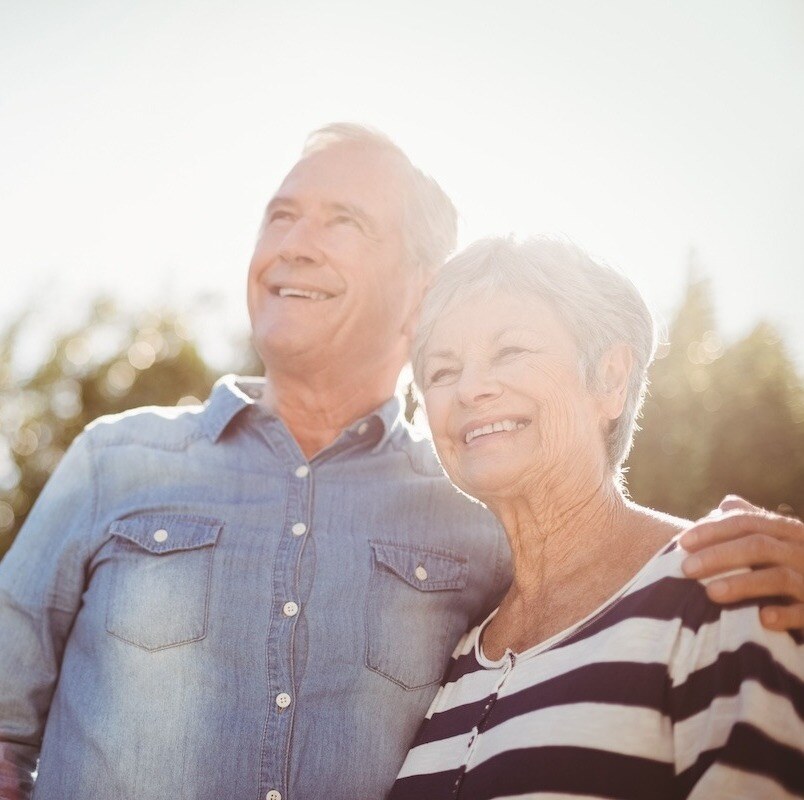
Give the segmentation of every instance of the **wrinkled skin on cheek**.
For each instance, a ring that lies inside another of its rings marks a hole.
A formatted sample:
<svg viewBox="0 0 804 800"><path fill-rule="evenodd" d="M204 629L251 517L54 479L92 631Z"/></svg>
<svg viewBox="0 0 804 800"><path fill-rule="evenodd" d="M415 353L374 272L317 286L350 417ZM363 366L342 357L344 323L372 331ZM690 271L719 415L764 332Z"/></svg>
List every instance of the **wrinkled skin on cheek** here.
<svg viewBox="0 0 804 800"><path fill-rule="evenodd" d="M431 352L452 354L447 358L434 358L424 396L436 448L445 470L458 487L483 501L493 496L522 493L529 487L566 483L577 465L589 462L588 449L602 446L602 426L594 395L590 394L580 373L578 351L573 339L549 307L536 298L522 298L500 295L459 306L436 325L427 347ZM529 421L525 428L476 438L468 445L465 440L466 429L502 419Z"/></svg>

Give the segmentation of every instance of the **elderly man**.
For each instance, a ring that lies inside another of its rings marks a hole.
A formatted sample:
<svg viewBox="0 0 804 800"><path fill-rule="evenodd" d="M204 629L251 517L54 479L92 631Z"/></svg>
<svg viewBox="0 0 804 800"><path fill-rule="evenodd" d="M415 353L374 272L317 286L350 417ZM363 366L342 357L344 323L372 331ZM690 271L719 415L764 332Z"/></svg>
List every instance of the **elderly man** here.
<svg viewBox="0 0 804 800"><path fill-rule="evenodd" d="M266 368L265 381L223 379L203 409L147 409L99 421L79 437L53 476L0 569L0 798L28 797L38 757L35 796L41 800L85 798L189 799L378 798L387 793L459 635L500 597L509 578L509 556L500 531L485 510L456 493L443 476L428 444L411 437L394 391L428 275L442 263L455 241L455 211L447 197L385 137L354 126L335 125L316 133L268 206L249 271L248 301L255 343ZM794 522L742 513L700 527L698 545L732 536L731 527L758 524L781 539L799 536ZM755 551L734 542L701 552L703 571L750 562ZM751 586L731 585L743 594L776 592L786 568L762 571ZM793 558L770 540L756 552L762 561L792 563Z"/></svg>

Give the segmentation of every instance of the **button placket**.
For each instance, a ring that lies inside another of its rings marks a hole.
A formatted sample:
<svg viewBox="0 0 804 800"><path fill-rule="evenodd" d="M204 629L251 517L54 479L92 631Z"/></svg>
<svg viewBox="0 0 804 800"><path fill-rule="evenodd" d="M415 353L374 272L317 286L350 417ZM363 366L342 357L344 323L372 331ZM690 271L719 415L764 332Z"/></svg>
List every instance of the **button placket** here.
<svg viewBox="0 0 804 800"><path fill-rule="evenodd" d="M271 587L273 610L270 619L267 644L268 662L267 685L269 704L262 750L261 790L269 800L280 799L288 793L288 765L291 761L291 733L295 711L295 666L294 633L300 609L298 580L302 556L310 529L310 518L314 471L303 459L297 449L283 442L282 454L288 479L283 526L284 534L280 537L271 568L272 579Z"/></svg>

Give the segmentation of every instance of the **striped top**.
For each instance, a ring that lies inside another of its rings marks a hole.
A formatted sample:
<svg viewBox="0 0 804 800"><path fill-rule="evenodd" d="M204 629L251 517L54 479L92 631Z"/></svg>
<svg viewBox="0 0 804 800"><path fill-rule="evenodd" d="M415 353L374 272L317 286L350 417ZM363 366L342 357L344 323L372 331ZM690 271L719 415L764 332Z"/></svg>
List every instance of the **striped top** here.
<svg viewBox="0 0 804 800"><path fill-rule="evenodd" d="M756 604L722 607L710 602L701 583L684 578L681 566L684 553L674 540L613 597L584 620L521 654L507 653L498 661L487 660L478 641L491 617L464 636L454 652L444 683L429 709L388 800L459 798L623 798L748 798L766 800L804 796L804 650L797 636L763 629Z"/></svg>

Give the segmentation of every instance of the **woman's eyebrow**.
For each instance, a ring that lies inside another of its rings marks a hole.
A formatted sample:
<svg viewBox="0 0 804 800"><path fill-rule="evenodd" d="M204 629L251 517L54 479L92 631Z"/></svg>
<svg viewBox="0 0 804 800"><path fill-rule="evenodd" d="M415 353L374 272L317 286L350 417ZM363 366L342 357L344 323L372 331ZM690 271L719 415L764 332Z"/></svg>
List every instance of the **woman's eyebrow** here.
<svg viewBox="0 0 804 800"><path fill-rule="evenodd" d="M425 359L427 361L434 359L449 359L456 360L458 357L454 350L445 349L447 350L441 350L430 352L426 354Z"/></svg>

